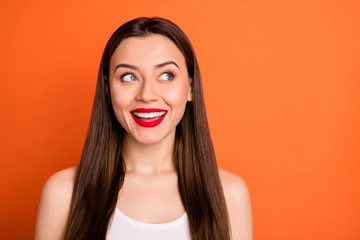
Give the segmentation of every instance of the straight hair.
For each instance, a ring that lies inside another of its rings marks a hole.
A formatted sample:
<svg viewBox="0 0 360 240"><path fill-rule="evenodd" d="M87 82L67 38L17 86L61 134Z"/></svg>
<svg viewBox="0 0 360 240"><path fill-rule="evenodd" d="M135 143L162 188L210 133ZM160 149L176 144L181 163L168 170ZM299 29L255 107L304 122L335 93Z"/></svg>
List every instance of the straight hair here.
<svg viewBox="0 0 360 240"><path fill-rule="evenodd" d="M88 132L75 179L69 214L64 239L73 240L105 239L110 221L116 207L119 192L123 185L126 169L122 156L122 150L124 130L117 120L110 101L109 84L109 68L111 57L122 40L132 37L145 37L151 34L158 34L168 37L180 50L185 58L188 73L191 78L192 101L187 103L183 118L176 127L175 143L173 155L174 163L178 177L178 185L180 196L189 220L191 239L196 240L230 240L230 230L229 219L223 191L221 184L213 146L208 125L204 102L200 72L193 48L189 40L180 28L170 21L162 18L147 18L143 17L129 21L118 28L109 39L103 53L100 65L90 124Z"/></svg>

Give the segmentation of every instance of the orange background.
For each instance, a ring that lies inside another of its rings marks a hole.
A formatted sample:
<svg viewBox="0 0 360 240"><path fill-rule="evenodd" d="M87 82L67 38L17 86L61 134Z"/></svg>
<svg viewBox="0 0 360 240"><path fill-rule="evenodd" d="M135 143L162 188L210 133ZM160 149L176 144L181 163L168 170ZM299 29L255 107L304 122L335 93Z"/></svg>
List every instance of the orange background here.
<svg viewBox="0 0 360 240"><path fill-rule="evenodd" d="M243 177L249 186L253 207L255 239L348 239L360 239L360 68L360 2L355 0L337 1L288 1L284 0L200 1L193 0L179 1L97 1L93 0L71 1L1 1L0 9L0 110L0 162L0 239L32 239L41 189L45 181L52 173L78 163L88 126L101 54L107 40L116 28L129 19L140 16L161 16L173 20L187 33L195 48L202 73L209 121L219 164L222 168L233 171Z"/></svg>

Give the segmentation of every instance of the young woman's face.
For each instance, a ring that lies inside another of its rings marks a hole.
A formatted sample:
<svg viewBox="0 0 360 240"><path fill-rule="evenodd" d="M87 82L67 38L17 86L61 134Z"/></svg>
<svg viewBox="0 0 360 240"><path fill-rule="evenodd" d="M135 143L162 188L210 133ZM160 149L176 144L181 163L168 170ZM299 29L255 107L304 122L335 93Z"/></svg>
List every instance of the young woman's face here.
<svg viewBox="0 0 360 240"><path fill-rule="evenodd" d="M188 75L185 59L181 52L171 40L164 36L156 34L152 34L144 37L133 37L123 40L116 49L110 61L109 80L111 100L115 115L129 136L141 143L148 144L159 142L166 138L175 136L175 129L184 114L185 108L187 101L191 101L190 77Z"/></svg>

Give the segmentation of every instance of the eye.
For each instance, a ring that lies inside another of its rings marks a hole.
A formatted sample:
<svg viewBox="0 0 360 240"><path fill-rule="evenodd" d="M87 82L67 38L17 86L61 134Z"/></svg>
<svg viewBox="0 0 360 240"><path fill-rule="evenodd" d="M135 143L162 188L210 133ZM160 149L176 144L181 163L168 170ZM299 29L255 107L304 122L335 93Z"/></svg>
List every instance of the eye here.
<svg viewBox="0 0 360 240"><path fill-rule="evenodd" d="M137 79L137 78L134 74L128 73L123 74L120 78L122 80L120 81L127 82L136 81Z"/></svg>
<svg viewBox="0 0 360 240"><path fill-rule="evenodd" d="M160 80L164 80L168 81L169 80L173 80L174 78L174 74L170 72L164 72L166 73L162 73L159 78Z"/></svg>

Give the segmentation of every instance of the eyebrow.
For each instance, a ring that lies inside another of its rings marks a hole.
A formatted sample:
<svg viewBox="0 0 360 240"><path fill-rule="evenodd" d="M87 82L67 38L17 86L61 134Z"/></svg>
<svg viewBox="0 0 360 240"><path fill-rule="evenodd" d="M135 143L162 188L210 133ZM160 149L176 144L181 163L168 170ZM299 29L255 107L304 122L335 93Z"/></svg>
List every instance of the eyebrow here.
<svg viewBox="0 0 360 240"><path fill-rule="evenodd" d="M156 65L156 68L161 68L167 65L173 64L174 65L180 70L179 66L173 61L169 61Z"/></svg>
<svg viewBox="0 0 360 240"><path fill-rule="evenodd" d="M120 67L127 68L135 70L137 70L139 69L135 66L130 64L122 63L120 64L118 64L115 68L114 72ZM159 68L161 68L168 65L174 65L180 70L179 66L173 61L166 61L166 62L159 64L158 64L154 67Z"/></svg>
<svg viewBox="0 0 360 240"><path fill-rule="evenodd" d="M128 64L122 63L123 64L118 64L115 68L114 72L120 67L133 69L134 70L138 70L138 68L136 66Z"/></svg>

